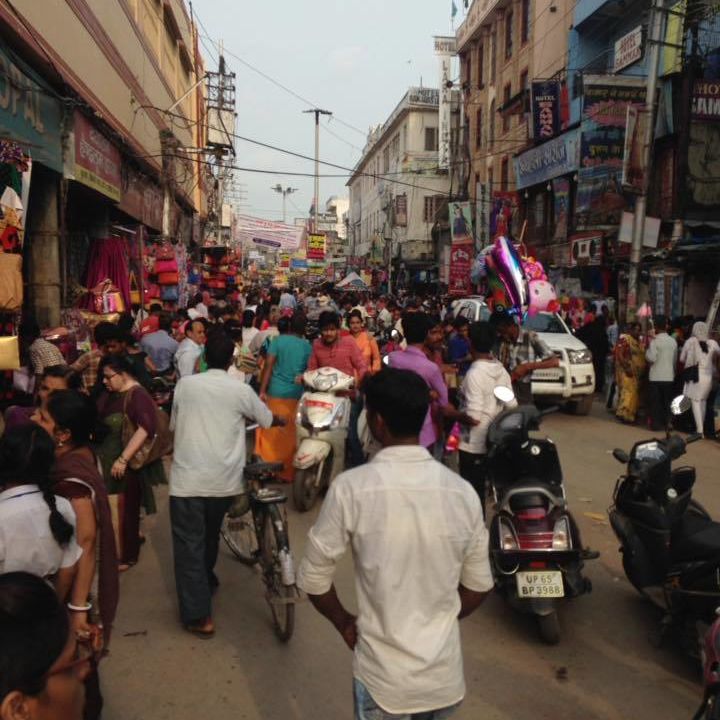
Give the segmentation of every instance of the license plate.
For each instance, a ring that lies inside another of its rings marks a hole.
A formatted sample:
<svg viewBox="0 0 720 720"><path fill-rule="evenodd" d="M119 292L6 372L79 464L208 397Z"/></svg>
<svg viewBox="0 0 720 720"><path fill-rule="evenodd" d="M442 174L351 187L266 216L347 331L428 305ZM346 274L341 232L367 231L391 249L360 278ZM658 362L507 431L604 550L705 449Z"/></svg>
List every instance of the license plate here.
<svg viewBox="0 0 720 720"><path fill-rule="evenodd" d="M560 571L523 571L516 573L517 592L520 599L545 598L555 598L564 596L564 590L562 574Z"/></svg>

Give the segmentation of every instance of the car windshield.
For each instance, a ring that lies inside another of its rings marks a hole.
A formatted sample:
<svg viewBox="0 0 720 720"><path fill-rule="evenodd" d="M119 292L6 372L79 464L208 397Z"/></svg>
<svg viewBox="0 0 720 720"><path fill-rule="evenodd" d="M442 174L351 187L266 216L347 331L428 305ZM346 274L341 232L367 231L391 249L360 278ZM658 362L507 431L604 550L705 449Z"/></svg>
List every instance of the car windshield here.
<svg viewBox="0 0 720 720"><path fill-rule="evenodd" d="M555 314L547 313L539 313L532 316L528 314L525 318L523 324L524 329L536 332L547 333L565 334L567 331L560 319Z"/></svg>

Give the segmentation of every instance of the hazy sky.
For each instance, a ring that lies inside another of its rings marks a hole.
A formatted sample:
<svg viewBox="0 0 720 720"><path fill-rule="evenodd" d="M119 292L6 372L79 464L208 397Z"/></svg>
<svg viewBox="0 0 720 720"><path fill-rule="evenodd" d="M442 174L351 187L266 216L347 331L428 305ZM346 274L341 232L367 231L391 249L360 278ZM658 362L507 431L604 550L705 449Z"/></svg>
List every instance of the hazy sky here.
<svg viewBox="0 0 720 720"><path fill-rule="evenodd" d="M230 69L236 73L237 99L237 134L309 156L314 156L314 118L301 112L310 107L242 64L234 55L238 56L307 100L333 112L338 119L321 118L320 159L353 168L364 145L369 126L384 122L411 84L437 87L438 64L433 52L432 35L449 35L451 0L274 0L194 0L192 8L212 39L204 43L217 54L218 41L223 42ZM287 199L288 220L306 215L313 198L313 177L287 177L277 171L314 173L314 163L236 140L237 166L272 170L270 174L235 171L235 182L245 184L247 213L275 220L282 216L282 197L269 189L278 183L299 189ZM320 178L321 207L330 195L347 195L346 178ZM215 67L205 47L201 46L209 70ZM336 174L344 171L320 167L321 174ZM364 132L360 133L342 124L340 120Z"/></svg>

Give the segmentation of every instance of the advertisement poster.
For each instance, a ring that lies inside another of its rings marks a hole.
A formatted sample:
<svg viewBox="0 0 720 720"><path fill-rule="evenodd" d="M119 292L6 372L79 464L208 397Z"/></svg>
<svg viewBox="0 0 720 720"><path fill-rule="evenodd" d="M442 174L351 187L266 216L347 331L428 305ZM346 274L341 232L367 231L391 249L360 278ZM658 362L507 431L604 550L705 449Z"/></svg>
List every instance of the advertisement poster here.
<svg viewBox="0 0 720 720"><path fill-rule="evenodd" d="M568 227L569 201L570 183L568 178L557 178L552 181L554 202L554 219L555 223L554 242L563 242L567 241Z"/></svg>
<svg viewBox="0 0 720 720"><path fill-rule="evenodd" d="M506 236L515 237L519 231L519 195L515 192L493 191L492 198L492 207L490 219L490 232L492 240L498 236Z"/></svg>
<svg viewBox="0 0 720 720"><path fill-rule="evenodd" d="M616 227L626 206L621 184L628 106L644 104L645 90L643 79L617 78L606 76L585 76L584 82L583 112L581 130L580 164L576 208L577 225L579 229L591 227Z"/></svg>
<svg viewBox="0 0 720 720"><path fill-rule="evenodd" d="M644 163L644 139L646 135L649 115L644 109L628 105L622 173L622 184L625 191L641 194L643 191L646 172L646 167Z"/></svg>
<svg viewBox="0 0 720 720"><path fill-rule="evenodd" d="M400 227L407 227L407 195L399 195L395 197L395 226Z"/></svg>
<svg viewBox="0 0 720 720"><path fill-rule="evenodd" d="M462 244L453 244L450 250L450 256L448 286L448 291L450 295L455 295L462 296L470 294L472 289L470 279L473 251L473 247L472 243L464 243Z"/></svg>
<svg viewBox="0 0 720 720"><path fill-rule="evenodd" d="M556 81L532 82L532 112L534 137L537 142L552 138L561 132L560 121L560 83Z"/></svg>
<svg viewBox="0 0 720 720"><path fill-rule="evenodd" d="M473 232L470 202L456 202L451 204L451 210L452 214L451 221L451 228L452 244L469 243L473 243Z"/></svg>
<svg viewBox="0 0 720 720"><path fill-rule="evenodd" d="M319 234L309 234L307 241L307 251L306 256L308 260L319 261L324 261L326 252L326 239L325 235Z"/></svg>

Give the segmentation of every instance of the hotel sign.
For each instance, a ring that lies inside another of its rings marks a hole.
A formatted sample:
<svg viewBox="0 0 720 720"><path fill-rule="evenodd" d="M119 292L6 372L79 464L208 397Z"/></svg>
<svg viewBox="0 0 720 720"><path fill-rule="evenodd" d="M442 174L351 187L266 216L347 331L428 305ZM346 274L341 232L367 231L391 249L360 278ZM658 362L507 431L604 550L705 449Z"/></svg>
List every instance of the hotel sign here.
<svg viewBox="0 0 720 720"><path fill-rule="evenodd" d="M643 50L642 47L642 26L638 26L615 42L614 47L614 57L613 72L616 73L641 59Z"/></svg>

